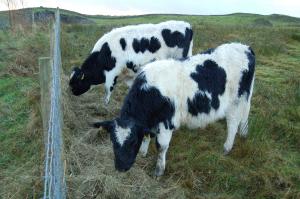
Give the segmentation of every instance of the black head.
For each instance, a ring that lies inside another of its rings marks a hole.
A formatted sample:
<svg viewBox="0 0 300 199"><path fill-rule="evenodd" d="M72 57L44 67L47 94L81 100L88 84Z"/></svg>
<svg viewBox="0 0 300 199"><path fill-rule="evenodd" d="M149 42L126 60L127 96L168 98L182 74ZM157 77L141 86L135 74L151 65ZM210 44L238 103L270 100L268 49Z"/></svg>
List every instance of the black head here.
<svg viewBox="0 0 300 199"><path fill-rule="evenodd" d="M144 135L144 129L139 126L134 124L133 122L116 119L117 120L100 122L94 124L95 127L102 127L107 130L110 134L111 140L113 144L113 149L115 157L115 167L118 171L122 171L124 172L130 169L134 163L138 152L142 142Z"/></svg>
<svg viewBox="0 0 300 199"><path fill-rule="evenodd" d="M70 77L69 84L70 88L73 94L77 96L82 94L89 90L91 86L91 84L88 78L88 74L87 76L80 68L76 67L74 68L73 69Z"/></svg>
<svg viewBox="0 0 300 199"><path fill-rule="evenodd" d="M90 89L91 85L96 85L104 83L106 81L105 72L105 71L109 71L113 69L115 67L116 59L111 55L111 51L109 47L108 43L104 43L101 48L100 51L96 51L92 52L84 62L81 67L82 68L75 67L72 72L69 83L71 90L74 95L80 95L84 93Z"/></svg>

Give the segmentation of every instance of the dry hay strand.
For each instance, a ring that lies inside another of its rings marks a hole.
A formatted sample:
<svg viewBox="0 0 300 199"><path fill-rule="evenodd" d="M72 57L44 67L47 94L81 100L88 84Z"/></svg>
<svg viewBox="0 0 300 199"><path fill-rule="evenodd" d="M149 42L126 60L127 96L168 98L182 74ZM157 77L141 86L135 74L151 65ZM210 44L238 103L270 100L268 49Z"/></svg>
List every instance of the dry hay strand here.
<svg viewBox="0 0 300 199"><path fill-rule="evenodd" d="M36 73L35 70L29 67L26 67L22 65L16 64L12 64L7 67L6 68L2 73L2 75L8 75L17 76L26 77L30 77Z"/></svg>
<svg viewBox="0 0 300 199"><path fill-rule="evenodd" d="M156 159L153 155L146 158L138 157L136 162L132 168L127 172L123 173L116 171L114 165L114 156L109 136L106 132L94 129L88 124L95 119L99 120L112 119L116 117L120 110L124 96L127 91L127 86L121 81L127 77L121 77L119 83L115 89L111 100L108 106L104 105L102 98L104 95L102 86L93 88L86 93L80 96L73 96L70 92L68 86L68 76L62 75L62 87L64 123L65 155L67 166L66 178L67 186L67 197L72 198L162 198L166 197L171 198L186 198L183 189L175 182L171 178L167 179L157 180L153 177L152 172Z"/></svg>

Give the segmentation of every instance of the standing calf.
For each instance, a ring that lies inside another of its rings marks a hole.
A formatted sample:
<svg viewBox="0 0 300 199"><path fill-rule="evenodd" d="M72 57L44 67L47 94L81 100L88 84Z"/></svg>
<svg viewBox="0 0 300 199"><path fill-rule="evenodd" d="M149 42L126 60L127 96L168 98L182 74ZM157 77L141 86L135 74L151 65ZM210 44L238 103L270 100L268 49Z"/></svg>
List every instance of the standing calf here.
<svg viewBox="0 0 300 199"><path fill-rule="evenodd" d="M71 90L74 95L81 95L90 89L91 85L96 85L105 83L105 91L106 93L105 102L108 103L118 76L122 71L126 67L130 69L136 73L140 67L152 61L169 58L177 58L175 59L185 58L192 55L192 37L193 33L190 24L182 21L167 21L159 24L149 24L133 25L115 29L101 37L97 42L88 58L84 62L80 68L76 67L71 74L69 83Z"/></svg>
<svg viewBox="0 0 300 199"><path fill-rule="evenodd" d="M166 153L174 130L178 129L181 125L185 125L190 128L206 127L206 125L222 118L226 118L228 132L227 139L224 145L224 151L226 155L232 148L238 128L241 135L246 137L248 130L248 118L254 81L255 60L255 56L251 48L245 45L237 43L232 43L228 44L224 44L216 48L183 60L163 60L154 62L145 66L135 80L134 83L126 97L119 117L111 121L98 122L93 125L96 127L103 127L110 132L112 142L115 156L115 165L117 170L124 171L130 169L134 162L139 149L146 155L150 139L142 141L145 134L155 133L159 153L155 172L155 176L163 175L165 168Z"/></svg>

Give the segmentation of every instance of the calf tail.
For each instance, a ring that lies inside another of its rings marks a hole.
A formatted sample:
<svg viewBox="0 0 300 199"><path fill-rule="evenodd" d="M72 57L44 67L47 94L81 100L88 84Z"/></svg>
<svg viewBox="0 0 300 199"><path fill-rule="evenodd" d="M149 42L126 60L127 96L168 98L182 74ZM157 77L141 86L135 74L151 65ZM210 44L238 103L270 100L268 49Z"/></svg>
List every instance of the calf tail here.
<svg viewBox="0 0 300 199"><path fill-rule="evenodd" d="M184 45L182 57L185 58L188 56L191 56L192 54L192 50L193 42L192 44L193 36L193 30L190 28L186 28L185 32Z"/></svg>
<svg viewBox="0 0 300 199"><path fill-rule="evenodd" d="M253 51L250 47L248 47L248 51L245 52L246 55L248 60L248 69L243 70L242 73L241 80L240 78L238 93L238 97L240 97L245 94L246 94L246 98L248 101L250 97L251 99L252 90L254 81L255 63L255 55Z"/></svg>
<svg viewBox="0 0 300 199"><path fill-rule="evenodd" d="M255 54L252 48L250 47L248 47L249 51L247 54L248 59L249 61L248 65L249 71L253 71L254 73L255 67L255 63L256 61Z"/></svg>

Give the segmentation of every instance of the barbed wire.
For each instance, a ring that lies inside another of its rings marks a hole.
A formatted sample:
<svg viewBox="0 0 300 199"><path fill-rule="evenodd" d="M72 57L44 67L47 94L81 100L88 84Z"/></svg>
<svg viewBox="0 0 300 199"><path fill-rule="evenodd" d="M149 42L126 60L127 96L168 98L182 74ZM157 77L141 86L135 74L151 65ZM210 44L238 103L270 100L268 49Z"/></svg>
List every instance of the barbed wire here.
<svg viewBox="0 0 300 199"><path fill-rule="evenodd" d="M60 39L60 18L59 9L57 8L55 17L54 30L54 42L53 49L50 50L53 52L52 63L52 72L51 93L50 114L49 121L48 134L46 146L45 168L44 185L44 199L60 198L65 198L65 191L66 187L65 183L64 176L62 161L62 130L61 125L62 119L60 105L61 92L60 77L61 60Z"/></svg>

